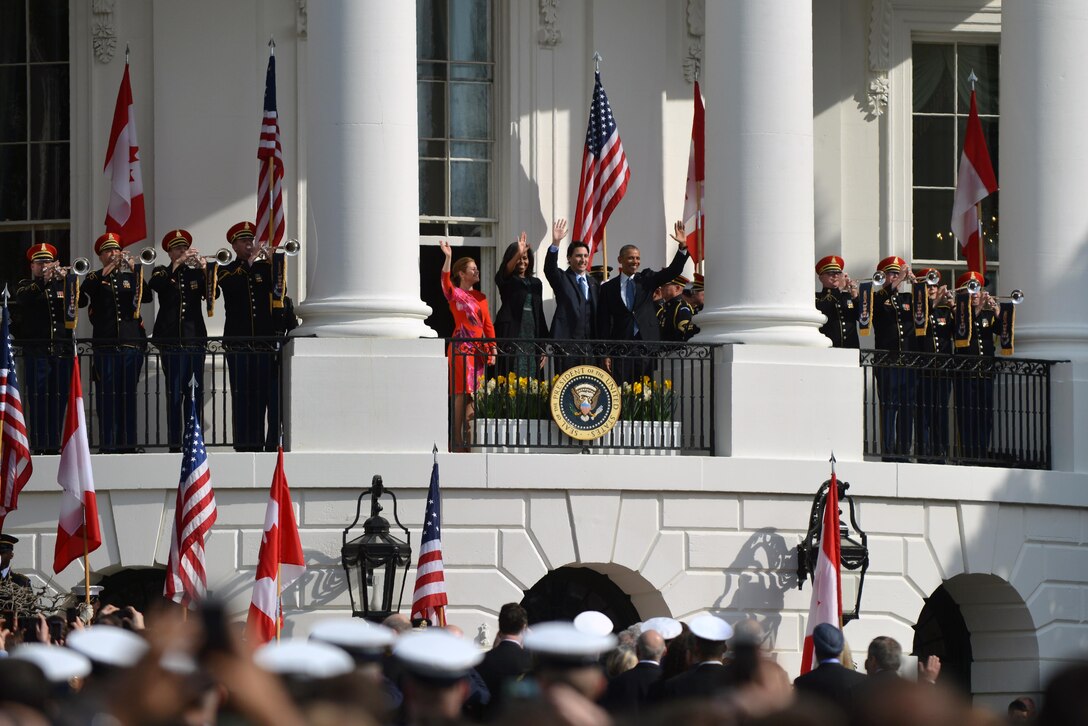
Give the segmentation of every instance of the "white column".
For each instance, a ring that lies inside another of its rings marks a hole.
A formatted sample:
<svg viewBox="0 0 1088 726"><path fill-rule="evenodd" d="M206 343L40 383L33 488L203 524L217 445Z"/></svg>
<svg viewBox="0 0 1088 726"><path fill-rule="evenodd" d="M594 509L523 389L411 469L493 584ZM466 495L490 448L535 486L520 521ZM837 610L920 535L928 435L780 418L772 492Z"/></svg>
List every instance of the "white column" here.
<svg viewBox="0 0 1088 726"><path fill-rule="evenodd" d="M309 211L307 263L307 296L299 309L302 335L413 338L435 336L423 322L431 311L418 297L418 191L416 65L416 2L408 1L319 0L308 5L308 115L306 120Z"/></svg>
<svg viewBox="0 0 1088 726"><path fill-rule="evenodd" d="M828 347L831 342L817 331L825 318L814 309L812 286L814 251L813 103L812 8L811 0L732 0L706 3L706 59L704 91L707 101L707 192L705 209L718 211L707 215L706 308L698 315L704 341Z"/></svg>
<svg viewBox="0 0 1088 726"><path fill-rule="evenodd" d="M1000 166L998 170L1001 211L1001 294L1007 294L1013 287L1023 289L1028 296L1016 313L1016 354L1024 356L1088 361L1088 299L1081 292L1088 263L1084 250L1088 239L1088 207L1085 203L1085 176L1088 165L1088 137L1083 120L1088 116L1088 64L1083 62L1084 40L1088 35L1088 5L1081 0L1049 0L1045 2L1006 2L1002 7Z"/></svg>

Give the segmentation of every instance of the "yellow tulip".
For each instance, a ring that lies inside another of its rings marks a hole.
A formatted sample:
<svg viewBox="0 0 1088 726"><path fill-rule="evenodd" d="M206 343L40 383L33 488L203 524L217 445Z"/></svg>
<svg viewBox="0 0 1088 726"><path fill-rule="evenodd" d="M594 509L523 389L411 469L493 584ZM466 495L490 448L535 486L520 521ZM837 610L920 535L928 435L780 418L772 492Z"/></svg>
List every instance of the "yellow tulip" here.
<svg viewBox="0 0 1088 726"><path fill-rule="evenodd" d="M499 374L501 375L498 375L497 380L499 386L505 386L507 382L507 378L503 375Z"/></svg>
<svg viewBox="0 0 1088 726"><path fill-rule="evenodd" d="M637 395L641 395L643 390L643 385L639 382L635 382L632 387L633 393Z"/></svg>

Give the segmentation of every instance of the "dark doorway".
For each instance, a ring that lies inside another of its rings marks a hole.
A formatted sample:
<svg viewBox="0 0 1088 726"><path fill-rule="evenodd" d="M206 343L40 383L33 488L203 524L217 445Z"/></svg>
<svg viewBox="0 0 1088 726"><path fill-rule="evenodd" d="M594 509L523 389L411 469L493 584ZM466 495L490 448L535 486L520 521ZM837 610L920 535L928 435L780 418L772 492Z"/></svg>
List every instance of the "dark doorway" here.
<svg viewBox="0 0 1088 726"><path fill-rule="evenodd" d="M940 681L957 689L968 696L971 692L971 667L973 660L970 634L957 603L942 584L927 599L914 628L913 654L921 658L931 655L937 655L941 661Z"/></svg>
<svg viewBox="0 0 1088 726"><path fill-rule="evenodd" d="M530 624L555 620L571 620L582 611L597 610L608 616L614 624L614 632L618 632L640 621L640 617L629 596L606 576L589 568L564 567L546 574L526 593L521 603L527 612Z"/></svg>
<svg viewBox="0 0 1088 726"><path fill-rule="evenodd" d="M165 570L157 568L132 568L104 577L98 584L104 587L99 599L102 604L113 604L119 607L132 606L142 613L146 613L151 607L161 606L167 602L163 596L165 577Z"/></svg>
<svg viewBox="0 0 1088 726"><path fill-rule="evenodd" d="M438 333L439 338L448 338L452 335L454 326L453 318L441 288L441 269L445 258L439 246L423 245L420 248L420 298L432 308L432 314L424 322ZM465 256L472 257L479 266L481 257L481 248L477 246L463 246L453 248L453 261ZM481 275L485 274L481 267Z"/></svg>

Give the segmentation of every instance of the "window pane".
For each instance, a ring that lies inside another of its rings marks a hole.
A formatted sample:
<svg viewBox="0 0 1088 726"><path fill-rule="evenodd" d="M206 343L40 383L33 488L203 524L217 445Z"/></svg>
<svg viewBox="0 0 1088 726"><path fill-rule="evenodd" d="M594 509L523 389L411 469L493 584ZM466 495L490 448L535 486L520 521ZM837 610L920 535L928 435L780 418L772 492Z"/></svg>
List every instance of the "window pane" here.
<svg viewBox="0 0 1088 726"><path fill-rule="evenodd" d="M32 62L68 61L68 0L33 0L29 3L30 9L29 23L30 29L30 58Z"/></svg>
<svg viewBox="0 0 1088 726"><path fill-rule="evenodd" d="M445 63L431 63L421 62L417 64L417 79L422 80L434 80L445 81L449 66Z"/></svg>
<svg viewBox="0 0 1088 726"><path fill-rule="evenodd" d="M67 144L31 144L31 203L32 219L63 219L69 217L69 148Z"/></svg>
<svg viewBox="0 0 1088 726"><path fill-rule="evenodd" d="M462 217L488 217L489 185L488 174L490 167L488 163L468 162L450 162L451 176L451 216Z"/></svg>
<svg viewBox="0 0 1088 726"><path fill-rule="evenodd" d="M419 143L419 157L428 157L440 159L445 159L447 146L446 141L422 140Z"/></svg>
<svg viewBox="0 0 1088 726"><path fill-rule="evenodd" d="M420 214L427 216L446 216L446 211L445 205L446 193L445 163L441 161L419 161L419 200Z"/></svg>
<svg viewBox="0 0 1088 726"><path fill-rule="evenodd" d="M446 0L417 0L417 52L420 59L446 60L448 56L446 38L448 23Z"/></svg>
<svg viewBox="0 0 1088 726"><path fill-rule="evenodd" d="M971 86L967 79L973 70L978 79L976 83L976 101L979 113L983 115L999 113L999 54L998 47L993 45L972 45L958 44L958 59L959 65L957 73L959 86L960 114L969 113L969 102Z"/></svg>
<svg viewBox="0 0 1088 726"><path fill-rule="evenodd" d="M29 275L29 265L26 260L25 253L30 244L31 236L30 231L0 230L0 291L6 283L12 294L12 303L15 303L14 292L19 280ZM0 178L0 184L4 183Z"/></svg>
<svg viewBox="0 0 1088 726"><path fill-rule="evenodd" d="M490 139L491 98L491 86L487 84L450 83L450 108L451 124L450 137L457 139Z"/></svg>
<svg viewBox="0 0 1088 726"><path fill-rule="evenodd" d="M423 222L420 225L420 236L448 236L447 233L445 223Z"/></svg>
<svg viewBox="0 0 1088 726"><path fill-rule="evenodd" d="M491 36L490 23L489 0L450 0L451 9L450 20L450 60L490 61L490 40Z"/></svg>
<svg viewBox="0 0 1088 726"><path fill-rule="evenodd" d="M954 117L913 116L913 185L918 186L954 186L955 182L954 160L955 156L955 144L953 136Z"/></svg>
<svg viewBox="0 0 1088 726"><path fill-rule="evenodd" d="M13 63L25 63L26 59L25 14L25 0L0 0L0 64Z"/></svg>
<svg viewBox="0 0 1088 726"><path fill-rule="evenodd" d="M0 145L0 220L4 221L23 220L27 218L27 160L28 146L24 144L12 144L10 145Z"/></svg>
<svg viewBox="0 0 1088 726"><path fill-rule="evenodd" d="M456 158L484 160L489 160L491 157L492 142L451 142L451 157Z"/></svg>
<svg viewBox="0 0 1088 726"><path fill-rule="evenodd" d="M473 237L486 237L491 236L492 232L491 225L459 224L452 224L448 226L450 236Z"/></svg>
<svg viewBox="0 0 1088 726"><path fill-rule="evenodd" d="M920 259L953 259L955 242L950 230L950 223L954 194L954 190L927 190L915 189L913 193L913 257Z"/></svg>
<svg viewBox="0 0 1088 726"><path fill-rule="evenodd" d="M952 45L944 45L916 43L913 47L912 65L913 69L913 108L914 112L935 113L954 113L954 89L953 78L954 50Z"/></svg>
<svg viewBox="0 0 1088 726"><path fill-rule="evenodd" d="M0 113L0 142L7 142L14 141L19 142L27 140L26 94L26 65L16 66L0 67L0 101L3 105L3 109Z"/></svg>
<svg viewBox="0 0 1088 726"><path fill-rule="evenodd" d="M66 64L30 65L31 83L31 141L67 141L69 137L69 66Z"/></svg>
<svg viewBox="0 0 1088 726"><path fill-rule="evenodd" d="M987 260L995 262L999 260L999 191L987 196L981 203L982 209L982 226L985 243L985 253Z"/></svg>
<svg viewBox="0 0 1088 726"><path fill-rule="evenodd" d="M447 136L446 130L445 107L445 84L433 82L419 82L417 86L418 118L418 133L420 138L443 138Z"/></svg>
<svg viewBox="0 0 1088 726"><path fill-rule="evenodd" d="M449 68L450 78L459 80L492 81L493 64L450 64Z"/></svg>

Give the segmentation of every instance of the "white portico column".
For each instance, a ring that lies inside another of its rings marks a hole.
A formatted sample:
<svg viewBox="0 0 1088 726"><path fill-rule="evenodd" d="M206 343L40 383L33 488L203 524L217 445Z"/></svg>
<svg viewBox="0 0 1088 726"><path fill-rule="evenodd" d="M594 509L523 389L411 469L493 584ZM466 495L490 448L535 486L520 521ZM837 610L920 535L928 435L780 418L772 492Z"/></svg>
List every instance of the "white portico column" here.
<svg viewBox="0 0 1088 726"><path fill-rule="evenodd" d="M1084 61L1084 42L1088 34L1088 5L1082 0L1050 0L1046 2L1006 3L1002 6L1001 111L1000 137L1001 257L1001 294L1016 286L1027 293L1026 303L1016 309L1016 355L1088 361L1088 298L1082 293L1088 265L1088 207L1085 203L1085 171L1088 167L1088 138L1083 120L1088 116L1088 65Z"/></svg>
<svg viewBox="0 0 1088 726"><path fill-rule="evenodd" d="M706 307L699 315L702 341L798 346L829 347L830 341L817 330L824 320L813 306L814 225L812 3L808 0L732 0L706 3L706 60L704 89L707 106L707 173L705 209L721 211L707 214Z"/></svg>
<svg viewBox="0 0 1088 726"><path fill-rule="evenodd" d="M307 265L307 297L298 310L303 319L300 335L406 338L431 337L435 334L422 322L431 312L418 295L418 188L416 66L416 5L414 1L381 2L352 0L318 0L308 4L308 113L306 120L309 179L309 205Z"/></svg>

